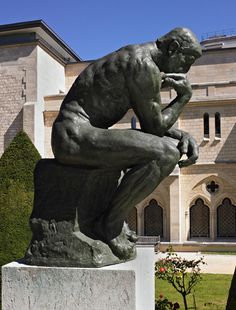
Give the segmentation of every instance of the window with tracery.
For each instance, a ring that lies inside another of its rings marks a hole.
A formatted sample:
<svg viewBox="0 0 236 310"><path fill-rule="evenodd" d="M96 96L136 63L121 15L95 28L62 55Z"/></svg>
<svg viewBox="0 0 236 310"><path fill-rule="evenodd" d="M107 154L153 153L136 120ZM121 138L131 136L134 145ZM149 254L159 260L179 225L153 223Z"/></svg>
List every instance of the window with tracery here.
<svg viewBox="0 0 236 310"><path fill-rule="evenodd" d="M219 189L219 185L214 181L212 181L206 185L206 188L209 193L216 193Z"/></svg>
<svg viewBox="0 0 236 310"><path fill-rule="evenodd" d="M201 237L209 237L209 209L207 205L205 205L203 200L199 198L200 199L197 199L194 205L190 207L190 238Z"/></svg>
<svg viewBox="0 0 236 310"><path fill-rule="evenodd" d="M126 221L128 224L129 228L137 233L137 209L134 207L131 211L126 219Z"/></svg>
<svg viewBox="0 0 236 310"><path fill-rule="evenodd" d="M236 206L234 206L229 198L225 198L220 206L218 206L217 211L217 237L236 237Z"/></svg>
<svg viewBox="0 0 236 310"><path fill-rule="evenodd" d="M145 236L158 236L163 237L163 210L161 206L159 206L156 200L152 199L149 204L144 210L144 232Z"/></svg>

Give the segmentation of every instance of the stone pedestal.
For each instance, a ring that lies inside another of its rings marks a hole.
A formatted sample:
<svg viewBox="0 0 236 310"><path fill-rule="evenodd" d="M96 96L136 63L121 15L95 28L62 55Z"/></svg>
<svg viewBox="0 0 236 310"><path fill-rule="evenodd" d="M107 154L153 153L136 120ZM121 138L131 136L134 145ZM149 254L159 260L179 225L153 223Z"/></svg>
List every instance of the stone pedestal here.
<svg viewBox="0 0 236 310"><path fill-rule="evenodd" d="M154 272L155 258L154 245L142 246L137 245L137 257L135 260L124 263L117 265L103 267L104 270L112 269L113 270L135 270L136 282L135 290L136 292L136 306L135 310L154 310L155 306L155 279Z"/></svg>
<svg viewBox="0 0 236 310"><path fill-rule="evenodd" d="M9 264L2 267L2 310L50 310L54 309L63 310L154 310L154 251L153 247L137 247L137 258L129 262L97 269L91 268L40 267L23 265L15 262Z"/></svg>

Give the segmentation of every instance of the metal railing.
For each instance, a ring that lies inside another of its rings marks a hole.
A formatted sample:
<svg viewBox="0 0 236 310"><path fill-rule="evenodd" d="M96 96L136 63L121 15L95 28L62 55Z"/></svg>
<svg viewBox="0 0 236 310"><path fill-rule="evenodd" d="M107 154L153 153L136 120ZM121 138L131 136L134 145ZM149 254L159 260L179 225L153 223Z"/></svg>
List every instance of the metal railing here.
<svg viewBox="0 0 236 310"><path fill-rule="evenodd" d="M160 247L160 236L139 236L138 238L137 245L154 245L155 251L156 252L158 252Z"/></svg>
<svg viewBox="0 0 236 310"><path fill-rule="evenodd" d="M236 28L229 28L231 29L216 30L218 31L207 32L201 35L201 40L203 41L208 39L224 37L228 36L232 36L236 35Z"/></svg>

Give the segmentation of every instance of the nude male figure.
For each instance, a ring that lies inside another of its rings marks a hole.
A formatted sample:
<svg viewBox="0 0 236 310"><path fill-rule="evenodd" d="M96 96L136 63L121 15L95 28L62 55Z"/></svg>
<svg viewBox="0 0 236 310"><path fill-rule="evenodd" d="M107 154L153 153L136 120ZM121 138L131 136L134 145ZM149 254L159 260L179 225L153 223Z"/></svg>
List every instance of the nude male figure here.
<svg viewBox="0 0 236 310"><path fill-rule="evenodd" d="M99 59L89 65L77 78L62 103L59 114L53 125L52 134L52 147L56 160L60 163L99 169L106 168L127 170L106 213L101 217L100 222L94 232L99 238L109 244L114 253L118 256L129 256L133 248L129 233L125 236L123 227L124 221L132 208L150 194L164 178L169 175L177 164L182 167L194 164L198 156L198 148L194 140L188 133L172 128L185 105L190 100L192 93L191 86L185 75L197 58L201 56L201 47L193 33L185 28L176 28L156 41L137 45L129 45ZM122 118L131 107L140 121L141 130L115 129L108 129ZM164 109L161 103L160 90L165 86L173 88L177 94L175 99ZM179 140L178 147L169 139L163 139L164 135ZM183 154L187 154L187 159L180 160Z"/></svg>

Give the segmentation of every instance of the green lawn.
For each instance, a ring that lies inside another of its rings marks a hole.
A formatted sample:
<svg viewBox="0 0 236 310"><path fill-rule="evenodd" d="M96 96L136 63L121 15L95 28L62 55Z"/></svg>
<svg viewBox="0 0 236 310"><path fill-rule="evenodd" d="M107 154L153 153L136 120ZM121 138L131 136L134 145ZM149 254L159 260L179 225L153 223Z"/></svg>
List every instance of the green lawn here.
<svg viewBox="0 0 236 310"><path fill-rule="evenodd" d="M233 275L207 274L202 274L202 279L200 283L195 287L195 297L197 309L202 310L225 310L230 286ZM167 281L163 280L156 279L156 299L158 299L160 294L161 294L169 300L173 302L178 302L182 308L179 309L184 309L181 296ZM193 309L193 295L191 294L187 296L189 309Z"/></svg>
<svg viewBox="0 0 236 310"><path fill-rule="evenodd" d="M201 254L202 254L205 255L203 254L212 255L236 255L236 251L232 252L201 252Z"/></svg>

